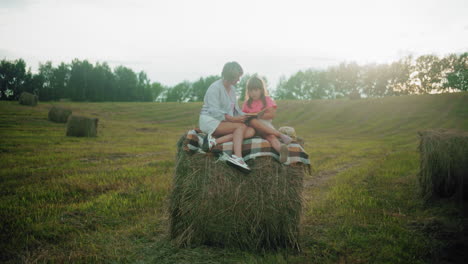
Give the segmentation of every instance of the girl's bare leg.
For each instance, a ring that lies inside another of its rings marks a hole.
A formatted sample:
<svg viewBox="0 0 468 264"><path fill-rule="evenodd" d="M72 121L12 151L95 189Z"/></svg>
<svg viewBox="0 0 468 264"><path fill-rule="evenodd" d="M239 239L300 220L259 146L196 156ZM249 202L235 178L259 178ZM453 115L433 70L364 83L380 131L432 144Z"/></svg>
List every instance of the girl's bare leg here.
<svg viewBox="0 0 468 264"><path fill-rule="evenodd" d="M227 142L233 141L233 133L229 134L216 138L216 144L221 144ZM244 139L253 137L255 135L255 131L253 128L249 127L245 130L244 137Z"/></svg>
<svg viewBox="0 0 468 264"><path fill-rule="evenodd" d="M234 154L238 157L242 157L242 145L245 131L247 130L247 126L243 123L223 122L221 122L219 126L218 126L213 134L215 136L224 136L230 134L234 135L232 139L233 143L233 150Z"/></svg>
<svg viewBox="0 0 468 264"><path fill-rule="evenodd" d="M254 136L256 132L254 128L250 127L246 127L248 128L246 129L244 135L244 139L250 138Z"/></svg>
<svg viewBox="0 0 468 264"><path fill-rule="evenodd" d="M233 137L233 134L229 134L227 135L226 135L216 138L216 144L221 144L223 143L232 141Z"/></svg>
<svg viewBox="0 0 468 264"><path fill-rule="evenodd" d="M277 137L280 137L281 133L280 133L275 129L271 127L266 125L257 119L255 118L250 121L249 126L250 126L260 133L266 135L273 135Z"/></svg>
<svg viewBox="0 0 468 264"><path fill-rule="evenodd" d="M289 155L289 151L286 145L285 144L281 144L276 136L272 135L268 135L264 138L267 139L269 141L272 146L279 154L279 162L281 163L285 163L287 160Z"/></svg>
<svg viewBox="0 0 468 264"><path fill-rule="evenodd" d="M242 145L245 131L247 128L248 127L244 124L241 124L243 125L239 127L234 131L233 136L233 148L234 154L238 157L242 157Z"/></svg>
<svg viewBox="0 0 468 264"><path fill-rule="evenodd" d="M270 135L265 136L264 138L268 141L269 141L272 146L278 153L280 152L281 144L276 136L270 134Z"/></svg>

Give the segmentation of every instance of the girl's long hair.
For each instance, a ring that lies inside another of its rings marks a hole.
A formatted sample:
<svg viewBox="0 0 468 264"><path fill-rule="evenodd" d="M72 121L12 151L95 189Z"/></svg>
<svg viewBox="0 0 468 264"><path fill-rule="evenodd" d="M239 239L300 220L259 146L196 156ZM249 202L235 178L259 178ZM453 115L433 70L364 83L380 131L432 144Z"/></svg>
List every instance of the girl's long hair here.
<svg viewBox="0 0 468 264"><path fill-rule="evenodd" d="M248 107L250 108L252 103L253 99L249 97L249 91L255 90L257 89L261 90L261 93L260 100L262 100L263 105L262 109L263 109L267 106L266 97L267 95L268 97L268 92L266 88L265 81L264 83L263 79L256 75L254 75L247 81L246 88L245 99L247 102Z"/></svg>

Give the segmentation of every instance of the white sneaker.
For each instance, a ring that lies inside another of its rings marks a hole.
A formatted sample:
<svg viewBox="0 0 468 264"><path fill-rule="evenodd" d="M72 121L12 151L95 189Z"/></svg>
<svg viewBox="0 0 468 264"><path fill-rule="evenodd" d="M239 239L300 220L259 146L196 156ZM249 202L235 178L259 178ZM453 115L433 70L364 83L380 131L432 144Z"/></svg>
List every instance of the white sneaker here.
<svg viewBox="0 0 468 264"><path fill-rule="evenodd" d="M214 138L209 134L207 134L204 138L202 146L202 150L206 152L210 151L216 144L216 139Z"/></svg>
<svg viewBox="0 0 468 264"><path fill-rule="evenodd" d="M241 170L246 172L250 172L251 170L248 165L247 165L243 159L244 158L237 157L237 156L233 154L227 161L228 164L236 166L236 167L241 169Z"/></svg>

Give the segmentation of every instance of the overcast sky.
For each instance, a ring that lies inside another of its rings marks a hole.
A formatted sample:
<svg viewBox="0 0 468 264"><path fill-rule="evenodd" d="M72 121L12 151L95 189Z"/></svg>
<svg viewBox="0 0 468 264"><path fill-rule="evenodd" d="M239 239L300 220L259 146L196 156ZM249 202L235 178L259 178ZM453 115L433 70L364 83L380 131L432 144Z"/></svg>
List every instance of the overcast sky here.
<svg viewBox="0 0 468 264"><path fill-rule="evenodd" d="M274 86L281 75L289 75L308 68L325 68L343 61L355 61L360 64L390 62L410 54L418 55L429 54L443 55L468 51L468 0L402 0L380 1L376 0L348 1L328 0L324 1L298 0L277 1L273 0L241 0L233 1L211 0L165 0L161 1L121 0L0 0L0 59L14 60L22 57L32 69L36 70L39 62L51 61L56 65L60 62L71 62L72 58L87 59L92 62L108 62L110 66L124 65L136 71L144 70L151 80L160 82L166 85L173 85L184 80L194 81L201 76L220 74L224 62L236 60L243 66L245 72L264 74Z"/></svg>

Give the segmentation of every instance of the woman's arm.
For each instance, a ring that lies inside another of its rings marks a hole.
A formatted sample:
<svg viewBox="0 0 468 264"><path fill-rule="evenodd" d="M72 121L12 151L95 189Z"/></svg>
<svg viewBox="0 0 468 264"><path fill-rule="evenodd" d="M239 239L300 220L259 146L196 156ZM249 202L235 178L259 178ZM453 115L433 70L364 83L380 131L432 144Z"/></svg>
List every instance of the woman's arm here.
<svg viewBox="0 0 468 264"><path fill-rule="evenodd" d="M207 91L204 98L204 106L202 110L202 112L209 115L214 118L222 121L225 120L225 116L226 112L221 109L220 102L220 95L219 90L216 89L216 87L210 86Z"/></svg>

